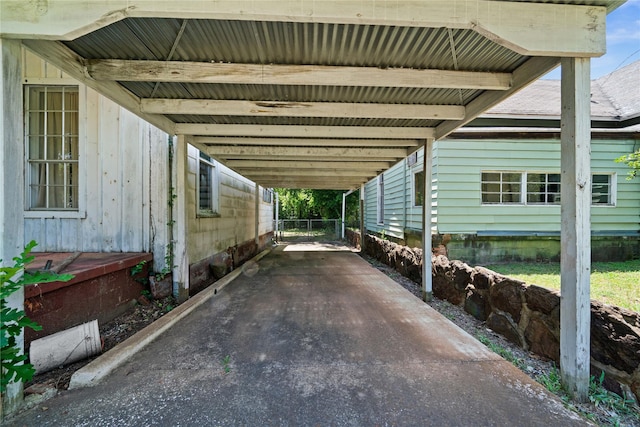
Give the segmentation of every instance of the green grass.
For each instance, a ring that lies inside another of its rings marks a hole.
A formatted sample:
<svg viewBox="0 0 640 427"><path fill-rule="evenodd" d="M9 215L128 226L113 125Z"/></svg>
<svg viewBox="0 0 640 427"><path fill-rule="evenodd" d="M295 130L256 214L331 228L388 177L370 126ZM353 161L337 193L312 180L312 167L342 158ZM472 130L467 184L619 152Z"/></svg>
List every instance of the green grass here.
<svg viewBox="0 0 640 427"><path fill-rule="evenodd" d="M591 285L591 299L597 300L607 304L615 305L635 311L640 313L640 260L633 260L624 262L596 262L592 264ZM511 263L505 264L486 265L487 268L507 276L522 280L529 284L534 284L551 289L560 290L560 263Z"/></svg>

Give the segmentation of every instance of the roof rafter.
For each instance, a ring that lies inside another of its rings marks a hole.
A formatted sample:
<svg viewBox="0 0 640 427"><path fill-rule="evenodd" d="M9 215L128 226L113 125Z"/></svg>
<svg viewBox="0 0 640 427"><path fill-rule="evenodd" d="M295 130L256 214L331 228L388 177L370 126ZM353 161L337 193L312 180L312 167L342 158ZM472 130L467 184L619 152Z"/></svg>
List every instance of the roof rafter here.
<svg viewBox="0 0 640 427"><path fill-rule="evenodd" d="M233 124L201 124L179 123L175 127L176 134L182 134L202 136L223 136L290 137L307 138L311 137L324 138L368 138L379 139L383 138L406 139L418 139L433 138L435 134L433 127L386 127L364 126L314 126L292 125L255 125Z"/></svg>
<svg viewBox="0 0 640 427"><path fill-rule="evenodd" d="M462 106L448 105L384 104L364 103L312 102L247 101L241 100L167 99L141 99L141 108L143 112L154 114L218 115L293 117L329 117L352 118L428 119L459 120L464 118L466 109Z"/></svg>
<svg viewBox="0 0 640 427"><path fill-rule="evenodd" d="M482 89L491 90L508 90L511 86L511 73L501 73L399 68L353 67L339 66L250 64L169 61L113 60L87 60L86 73L96 80L117 81L179 82L241 84L359 86L386 87L439 88Z"/></svg>
<svg viewBox="0 0 640 427"><path fill-rule="evenodd" d="M271 138L249 137L220 137L198 136L193 138L194 143L209 146L215 145L278 146L290 146L301 147L305 146L316 147L330 146L331 147L416 147L422 144L421 140L401 139L366 139L306 138Z"/></svg>
<svg viewBox="0 0 640 427"><path fill-rule="evenodd" d="M407 148L363 148L327 147L282 147L270 146L266 147L246 146L217 145L208 147L207 151L209 155L216 157L219 156L225 158L240 158L237 156L270 156L279 158L284 156L295 157L343 157L368 158L372 157L385 158L402 158L407 156Z"/></svg>

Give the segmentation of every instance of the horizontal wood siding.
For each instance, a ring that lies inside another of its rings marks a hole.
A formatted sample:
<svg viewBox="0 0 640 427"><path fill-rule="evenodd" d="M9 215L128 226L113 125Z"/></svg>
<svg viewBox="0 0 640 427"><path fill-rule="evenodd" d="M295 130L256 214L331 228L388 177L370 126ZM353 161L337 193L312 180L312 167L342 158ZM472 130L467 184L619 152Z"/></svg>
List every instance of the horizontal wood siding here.
<svg viewBox="0 0 640 427"><path fill-rule="evenodd" d="M538 140L466 141L438 141L437 159L438 211L438 229L440 233L516 232L560 232L560 206L482 205L480 195L480 180L482 170L501 170L560 173L560 142L552 140ZM597 232L637 232L640 212L640 181L629 181L625 179L628 168L613 161L616 157L634 150L634 140L593 140L592 145L592 173L615 173L617 184L617 206L598 206L592 208L592 231Z"/></svg>
<svg viewBox="0 0 640 427"><path fill-rule="evenodd" d="M195 263L212 255L225 251L229 248L255 239L255 183L219 163L215 162L218 180L218 197L219 215L213 218L197 216L196 193L196 181L198 174L198 164L199 152L195 147L189 146L188 176L187 180L188 226L188 252L190 263ZM259 202L260 215L260 234L264 234L273 230L273 204ZM260 186L260 199L262 202L262 190Z"/></svg>

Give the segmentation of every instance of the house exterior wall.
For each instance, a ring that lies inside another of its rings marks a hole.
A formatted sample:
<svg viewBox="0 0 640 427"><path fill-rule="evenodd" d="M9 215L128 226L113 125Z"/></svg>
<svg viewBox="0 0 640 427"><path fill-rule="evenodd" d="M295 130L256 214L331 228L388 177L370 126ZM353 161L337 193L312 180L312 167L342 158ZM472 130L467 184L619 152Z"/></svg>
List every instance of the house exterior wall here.
<svg viewBox="0 0 640 427"><path fill-rule="evenodd" d="M211 256L255 239L255 183L217 162L214 162L218 181L218 200L219 212L214 216L199 216L197 210L197 187L199 150L189 144L188 153L187 201L188 205L188 253L190 262L194 263ZM259 231L261 235L269 233L273 230L273 204L263 202L262 197L262 187L259 187L260 195L259 209L260 221Z"/></svg>
<svg viewBox="0 0 640 427"><path fill-rule="evenodd" d="M560 205L483 205L481 201L481 175L483 171L510 171L560 173L560 143L558 139L518 139L451 139L435 142L432 181L432 202L434 246L445 243L450 257L472 262L492 262L508 260L555 259L560 255ZM592 245L597 257L625 259L640 252L638 240L640 229L640 180L627 180L627 165L613 162L615 158L634 151L640 142L632 137L622 138L594 138L592 142L592 174L613 174L615 204L611 206L592 206ZM405 160L385 172L385 223L376 223L377 197L377 180L371 180L365 186L367 204L365 221L367 230L410 246L420 246L422 223L421 207L414 206L414 173L422 170L423 150L419 149L415 164L411 165Z"/></svg>
<svg viewBox="0 0 640 427"><path fill-rule="evenodd" d="M166 224L168 220L168 195L166 191L168 183L168 160L169 136L91 89L75 81L25 50L23 56L23 86L34 85L56 85L63 84L79 86L79 211L40 211L24 209L25 241L36 240L40 251L127 252L156 252L166 241ZM162 267L165 252L161 249L155 261Z"/></svg>

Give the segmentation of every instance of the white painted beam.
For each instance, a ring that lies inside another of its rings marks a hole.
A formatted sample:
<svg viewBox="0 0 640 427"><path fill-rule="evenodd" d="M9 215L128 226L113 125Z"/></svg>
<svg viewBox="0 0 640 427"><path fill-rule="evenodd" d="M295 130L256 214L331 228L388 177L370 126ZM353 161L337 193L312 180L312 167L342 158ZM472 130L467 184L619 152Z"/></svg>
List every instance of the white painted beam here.
<svg viewBox="0 0 640 427"><path fill-rule="evenodd" d="M605 52L605 7L530 2L511 2L491 0L442 0L390 2L386 1L318 1L310 0L288 1L273 0L269 1L240 0L228 1L204 0L157 0L152 2L143 0L80 0L72 2L25 2L21 0L4 0L0 5L0 26L3 37L60 39L71 40L127 17L150 17L188 19L218 19L376 25L472 29L496 42L525 55L556 56L597 56ZM618 1L610 0L609 4L618 5Z"/></svg>
<svg viewBox="0 0 640 427"><path fill-rule="evenodd" d="M295 176L322 177L326 178L337 177L362 177L375 176L378 172L375 170L343 170L339 169L319 170L297 169L264 169L242 169L243 174L244 176L253 180L258 179L278 178L284 176Z"/></svg>
<svg viewBox="0 0 640 427"><path fill-rule="evenodd" d="M61 43L57 42L41 40L24 40L23 44L37 55L80 82L95 90L148 122L170 134L174 134L174 123L162 115L148 114L140 110L140 99L125 89L119 84L115 82L99 82L86 76L84 66L85 59L81 57Z"/></svg>
<svg viewBox="0 0 640 427"><path fill-rule="evenodd" d="M319 147L416 147L420 144L418 139L341 139L334 138L330 139L324 138L271 138L249 137L204 137L198 136L193 138L195 144L199 144L203 146L224 145L248 145L271 146Z"/></svg>
<svg viewBox="0 0 640 427"><path fill-rule="evenodd" d="M440 88L450 88L496 90L508 90L511 86L511 73L479 72L426 69L360 67L305 65L214 63L178 61L153 61L101 59L87 61L86 73L96 80L113 81L184 82L198 83L291 85L379 87ZM152 111L157 111L158 106L151 103L146 107Z"/></svg>
<svg viewBox="0 0 640 427"><path fill-rule="evenodd" d="M590 299L591 241L590 214L591 205L590 112L590 60L582 58L564 58L562 62L561 93L562 112L561 119L561 293L560 320L560 367L562 380L568 391L580 402L588 401L590 366Z"/></svg>
<svg viewBox="0 0 640 427"><path fill-rule="evenodd" d="M403 158L407 156L407 149L399 147L393 148L382 148L378 147L370 148L358 147L360 148L342 147L283 147L269 146L265 147L253 146L245 146L218 145L208 147L207 152L210 156L226 158L240 158L237 156L281 157L279 156L298 157L350 157L361 158L365 160L372 157L383 158Z"/></svg>
<svg viewBox="0 0 640 427"><path fill-rule="evenodd" d="M462 120L465 116L465 110L464 106L444 105L386 104L362 103L314 102L286 102L264 101L184 99L141 99L141 111L146 113L155 114L215 115L262 117L319 117L364 118L421 119Z"/></svg>
<svg viewBox="0 0 640 427"><path fill-rule="evenodd" d="M376 127L354 126L314 126L292 125L251 125L229 124L180 124L175 124L175 133L202 136L226 136L271 137L323 138L369 138L382 139L386 138L403 139L421 139L433 137L435 133L433 128L421 127Z"/></svg>
<svg viewBox="0 0 640 427"><path fill-rule="evenodd" d="M259 161L253 160L231 160L224 163L231 168L256 168L275 169L280 168L303 169L312 169L329 170L333 169L352 170L386 170L393 164L390 162L342 162L337 160L324 162L320 161L290 161L268 160Z"/></svg>

